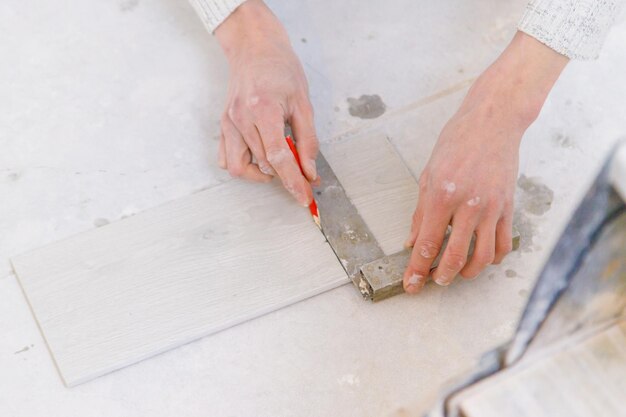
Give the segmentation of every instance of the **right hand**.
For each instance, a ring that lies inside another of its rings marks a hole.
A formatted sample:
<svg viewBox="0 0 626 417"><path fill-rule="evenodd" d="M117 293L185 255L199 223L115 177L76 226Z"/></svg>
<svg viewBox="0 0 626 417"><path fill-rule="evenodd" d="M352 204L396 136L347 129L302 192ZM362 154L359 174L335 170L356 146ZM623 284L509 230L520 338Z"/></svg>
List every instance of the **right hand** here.
<svg viewBox="0 0 626 417"><path fill-rule="evenodd" d="M220 167L227 169L232 176L260 182L270 181L274 175L278 175L284 186L302 206L308 206L312 200L311 184L318 182L315 160L319 148L313 120L313 112L308 95L308 84L302 67L291 46L287 34L279 21L261 0L248 0L239 7L216 29L215 33L227 56L230 72L226 107L221 119L221 135L218 158ZM300 170L285 140L284 131L286 121L292 128L304 174Z"/></svg>

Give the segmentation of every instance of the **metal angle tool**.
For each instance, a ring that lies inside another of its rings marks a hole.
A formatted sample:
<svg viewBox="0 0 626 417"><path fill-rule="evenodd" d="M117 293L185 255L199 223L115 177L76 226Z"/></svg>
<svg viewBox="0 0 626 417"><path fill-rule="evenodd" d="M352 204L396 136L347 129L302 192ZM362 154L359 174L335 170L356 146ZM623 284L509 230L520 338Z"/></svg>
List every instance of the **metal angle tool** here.
<svg viewBox="0 0 626 417"><path fill-rule="evenodd" d="M376 239L348 197L345 191L326 159L319 153L317 160L317 167L321 182L314 192L320 214L322 232L353 283L365 299L373 301L379 301L403 292L402 277L410 257L410 250L403 250L397 253L386 256ZM432 265L432 269L437 266L446 246L451 229L449 226L441 250ZM513 250L519 247L520 235L514 228L513 233ZM473 253L474 238L470 245L469 257Z"/></svg>

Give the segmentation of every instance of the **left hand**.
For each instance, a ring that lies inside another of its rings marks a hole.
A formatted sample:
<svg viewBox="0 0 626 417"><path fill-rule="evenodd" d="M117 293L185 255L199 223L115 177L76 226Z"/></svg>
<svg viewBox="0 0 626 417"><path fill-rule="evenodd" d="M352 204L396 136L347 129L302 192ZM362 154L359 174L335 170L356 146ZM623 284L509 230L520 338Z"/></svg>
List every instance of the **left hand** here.
<svg viewBox="0 0 626 417"><path fill-rule="evenodd" d="M569 60L527 35L518 32L509 46L496 62L477 79L457 112L444 127L428 162L419 179L419 201L413 217L412 229L405 245L413 248L409 264L404 274L404 289L410 293L416 293L422 288L429 276L432 263L439 253L448 224L452 225L452 233L438 267L432 273L433 280L440 285L449 285L459 273L465 278L475 278L488 264L500 262L512 247L512 233L513 199L518 168L518 153L522 135L537 116L550 89ZM476 235L475 248L471 259L467 259L472 234Z"/></svg>

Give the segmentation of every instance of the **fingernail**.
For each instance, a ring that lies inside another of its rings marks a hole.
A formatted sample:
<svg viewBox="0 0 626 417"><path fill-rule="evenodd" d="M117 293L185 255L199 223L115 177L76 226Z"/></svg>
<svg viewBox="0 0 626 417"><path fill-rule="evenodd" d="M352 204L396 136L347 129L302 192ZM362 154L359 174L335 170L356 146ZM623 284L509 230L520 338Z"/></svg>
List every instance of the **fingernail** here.
<svg viewBox="0 0 626 417"><path fill-rule="evenodd" d="M414 292L422 288L424 284L423 276L418 274L413 273L409 278L407 282L408 283L407 287L407 291L410 292Z"/></svg>
<svg viewBox="0 0 626 417"><path fill-rule="evenodd" d="M260 162L259 165L259 170L263 173L267 175L272 175L272 176L276 175L276 174L273 168L266 162Z"/></svg>
<svg viewBox="0 0 626 417"><path fill-rule="evenodd" d="M413 245L413 244L410 238L408 238L404 243L404 248L407 249L411 248Z"/></svg>
<svg viewBox="0 0 626 417"><path fill-rule="evenodd" d="M441 286L449 286L452 281L452 280L445 276L441 276L436 279L435 280L436 283Z"/></svg>
<svg viewBox="0 0 626 417"><path fill-rule="evenodd" d="M311 181L315 181L317 178L316 165L316 161L313 159L309 159L306 165L306 167L307 173Z"/></svg>

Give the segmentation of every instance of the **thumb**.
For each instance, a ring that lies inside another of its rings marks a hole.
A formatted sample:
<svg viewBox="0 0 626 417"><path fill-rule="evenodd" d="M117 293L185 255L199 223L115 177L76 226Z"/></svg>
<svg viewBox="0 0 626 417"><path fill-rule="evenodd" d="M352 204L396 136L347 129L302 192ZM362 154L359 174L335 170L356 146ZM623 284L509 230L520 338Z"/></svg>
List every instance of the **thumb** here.
<svg viewBox="0 0 626 417"><path fill-rule="evenodd" d="M291 118L291 125L296 142L296 145L304 173L308 181L312 182L317 179L317 173L315 160L318 152L319 146L314 124L312 107L307 99L303 104L296 107Z"/></svg>

